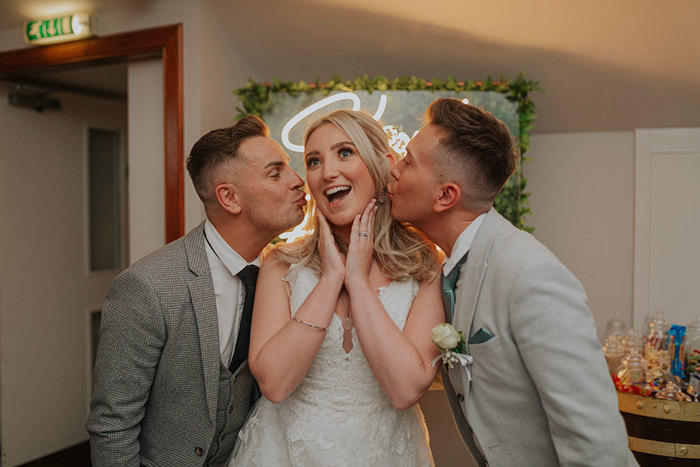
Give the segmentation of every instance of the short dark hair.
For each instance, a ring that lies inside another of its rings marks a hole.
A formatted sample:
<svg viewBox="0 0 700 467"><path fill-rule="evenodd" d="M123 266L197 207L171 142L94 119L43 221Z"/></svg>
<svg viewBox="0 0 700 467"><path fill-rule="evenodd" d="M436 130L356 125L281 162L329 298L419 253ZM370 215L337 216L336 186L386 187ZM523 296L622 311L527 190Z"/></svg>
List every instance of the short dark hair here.
<svg viewBox="0 0 700 467"><path fill-rule="evenodd" d="M260 136L269 137L269 130L265 123L258 117L250 115L243 118L230 127L215 129L202 136L194 145L187 159L187 168L195 188L201 200L205 205L215 202L215 197L213 191L212 177L215 170L219 169L224 163L237 159L239 147L243 141L251 137Z"/></svg>
<svg viewBox="0 0 700 467"><path fill-rule="evenodd" d="M484 210L489 208L508 179L515 172L517 156L512 136L507 126L489 112L478 107L453 98L440 98L431 103L426 112L425 117L428 123L437 126L443 135L440 141L441 154L435 156L437 162L442 165L443 171L457 177L464 195L465 206L472 209Z"/></svg>

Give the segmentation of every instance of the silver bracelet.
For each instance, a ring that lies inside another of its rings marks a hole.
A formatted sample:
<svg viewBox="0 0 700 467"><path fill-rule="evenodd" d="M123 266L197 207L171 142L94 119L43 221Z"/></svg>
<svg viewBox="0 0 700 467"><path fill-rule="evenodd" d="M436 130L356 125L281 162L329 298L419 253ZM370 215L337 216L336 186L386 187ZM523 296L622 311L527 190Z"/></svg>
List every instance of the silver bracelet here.
<svg viewBox="0 0 700 467"><path fill-rule="evenodd" d="M322 327L305 321L300 319L295 316L290 317L295 321L301 324L305 325L314 329L317 329L323 331L327 331L327 327Z"/></svg>

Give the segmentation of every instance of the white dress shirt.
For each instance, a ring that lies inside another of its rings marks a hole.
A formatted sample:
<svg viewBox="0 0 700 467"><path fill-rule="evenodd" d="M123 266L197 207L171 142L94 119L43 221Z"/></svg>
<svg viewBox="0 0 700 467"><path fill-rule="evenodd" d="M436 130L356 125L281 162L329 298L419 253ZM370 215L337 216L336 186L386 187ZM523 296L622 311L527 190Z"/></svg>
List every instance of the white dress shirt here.
<svg viewBox="0 0 700 467"><path fill-rule="evenodd" d="M242 282L237 275L248 264L260 266L260 256L250 263L246 262L220 235L210 221L206 220L204 228L205 237L205 245L213 282L217 312L219 344L222 363L228 367L232 358L236 344L244 300L244 288Z"/></svg>
<svg viewBox="0 0 700 467"><path fill-rule="evenodd" d="M477 232L487 213L484 213L480 215L465 228L458 237L452 248L451 254L449 257L445 257L442 266L443 276L447 277L460 260L469 250Z"/></svg>

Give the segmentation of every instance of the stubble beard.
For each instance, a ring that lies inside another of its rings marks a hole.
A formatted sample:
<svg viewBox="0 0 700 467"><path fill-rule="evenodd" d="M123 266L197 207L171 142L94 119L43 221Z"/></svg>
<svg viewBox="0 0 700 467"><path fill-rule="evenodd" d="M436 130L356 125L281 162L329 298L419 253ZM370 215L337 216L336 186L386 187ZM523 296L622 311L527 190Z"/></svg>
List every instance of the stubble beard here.
<svg viewBox="0 0 700 467"><path fill-rule="evenodd" d="M262 213L258 211L251 212L250 217L251 221L256 227L260 234L267 233L273 239L282 233L298 225L304 219L304 211L298 206L290 207L289 211L283 213L281 216L279 210L271 209L267 206L261 209L265 212ZM298 208L299 212L295 212ZM274 212L276 214L270 214Z"/></svg>

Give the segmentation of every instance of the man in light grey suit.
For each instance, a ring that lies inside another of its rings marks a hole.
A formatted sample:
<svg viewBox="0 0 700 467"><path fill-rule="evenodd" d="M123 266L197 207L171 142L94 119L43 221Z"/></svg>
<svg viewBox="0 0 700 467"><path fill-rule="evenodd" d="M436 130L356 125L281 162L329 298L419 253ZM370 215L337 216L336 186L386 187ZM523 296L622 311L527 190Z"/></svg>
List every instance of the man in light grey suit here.
<svg viewBox="0 0 700 467"><path fill-rule="evenodd" d="M255 383L247 364L252 304L260 252L271 240L303 219L303 207L306 203L302 180L288 165L289 158L279 145L268 137L268 129L258 117L246 117L231 127L214 130L202 137L192 148L187 167L197 192L204 204L207 220L183 237L136 262L114 280L103 307L99 344L94 373L94 391L87 426L90 436L93 466L217 466L226 464L236 438L256 395Z"/></svg>
<svg viewBox="0 0 700 467"><path fill-rule="evenodd" d="M489 113L455 99L438 99L426 110L427 125L409 142L407 155L392 169L393 182L389 187L393 218L413 224L427 235L447 253L443 267L443 293L447 319L467 337L467 353L474 357L470 367L457 366L442 375L446 394L461 435L479 465L502 466L552 466L556 465L617 466L634 464L613 386L598 340L582 286L557 258L531 235L514 227L493 209L493 201L515 168L516 155L508 128Z"/></svg>

